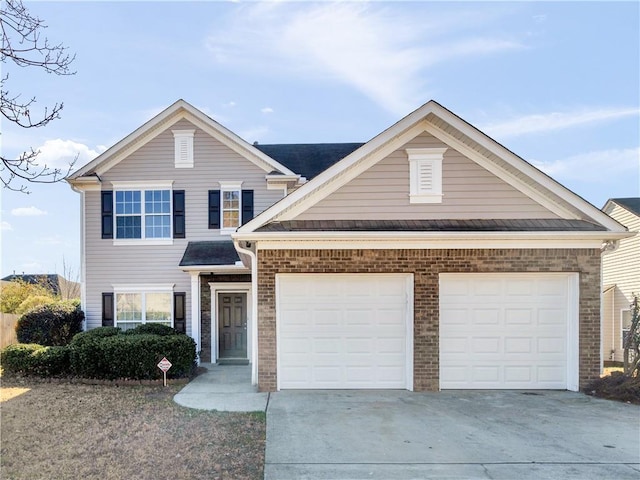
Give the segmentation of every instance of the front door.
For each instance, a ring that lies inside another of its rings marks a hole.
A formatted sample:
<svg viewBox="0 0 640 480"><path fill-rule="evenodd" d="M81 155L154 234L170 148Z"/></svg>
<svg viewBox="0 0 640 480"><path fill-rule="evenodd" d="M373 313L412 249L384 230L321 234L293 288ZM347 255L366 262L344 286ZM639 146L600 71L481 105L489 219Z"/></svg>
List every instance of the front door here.
<svg viewBox="0 0 640 480"><path fill-rule="evenodd" d="M247 359L247 293L218 293L218 300L219 347L219 357L222 359Z"/></svg>

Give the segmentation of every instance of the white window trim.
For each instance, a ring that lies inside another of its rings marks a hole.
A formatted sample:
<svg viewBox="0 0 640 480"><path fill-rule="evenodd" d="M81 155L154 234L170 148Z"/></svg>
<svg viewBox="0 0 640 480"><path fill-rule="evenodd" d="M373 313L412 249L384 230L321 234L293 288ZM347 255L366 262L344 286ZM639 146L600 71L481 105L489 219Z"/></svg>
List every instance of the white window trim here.
<svg viewBox="0 0 640 480"><path fill-rule="evenodd" d="M624 313L628 311L631 316L631 309L629 308L621 308L620 311L619 319L620 323L620 347L623 352L624 350L624 337L623 333L625 329L624 328Z"/></svg>
<svg viewBox="0 0 640 480"><path fill-rule="evenodd" d="M220 235L229 235L237 230L242 225L242 181L219 181L220 189ZM234 227L224 227L224 193L229 191L235 191L239 192L239 217L238 226Z"/></svg>
<svg viewBox="0 0 640 480"><path fill-rule="evenodd" d="M169 238L153 238L127 239L120 239L116 238L117 232L117 226L116 224L118 216L115 211L116 199L114 193L113 200L113 230L114 234L113 243L114 246L134 246L173 245L173 196L172 194L174 181L111 181L113 192L122 191L137 190L141 191L141 204L144 205L144 191L149 190L169 190L170 212L169 211L170 221L170 231ZM142 222L142 234L144 234L144 220L145 214L141 212Z"/></svg>
<svg viewBox="0 0 640 480"><path fill-rule="evenodd" d="M405 150L407 154L410 165L410 177L409 181L410 189L409 195L410 199L410 203L441 203L443 195L442 186L442 163L444 154L448 148L444 147L442 148L409 148ZM426 191L420 187L420 167L426 164L431 165L432 173L432 188Z"/></svg>
<svg viewBox="0 0 640 480"><path fill-rule="evenodd" d="M146 294L151 293L167 293L171 295L170 306L170 326L174 328L174 319L175 315L173 301L173 293L175 284L113 284L112 286L115 297L114 320L114 326L118 327L117 302L117 295L122 294L141 294L141 309L142 317L139 323L143 324L152 323L160 323L158 322L146 322ZM128 321L124 321L120 323L126 323ZM129 323L134 323L131 320Z"/></svg>

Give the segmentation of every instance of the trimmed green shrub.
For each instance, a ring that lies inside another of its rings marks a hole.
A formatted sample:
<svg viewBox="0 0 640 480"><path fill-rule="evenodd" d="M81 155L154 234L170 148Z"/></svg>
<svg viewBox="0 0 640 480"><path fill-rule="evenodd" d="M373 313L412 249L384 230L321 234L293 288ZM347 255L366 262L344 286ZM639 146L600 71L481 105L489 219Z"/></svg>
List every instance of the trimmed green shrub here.
<svg viewBox="0 0 640 480"><path fill-rule="evenodd" d="M125 334L129 335L150 334L165 336L170 335L177 335L181 333L171 327L162 324L154 323L145 323L147 324L142 324L132 329L126 331Z"/></svg>
<svg viewBox="0 0 640 480"><path fill-rule="evenodd" d="M35 375L47 377L67 375L70 373L70 365L68 348L63 346L44 346L36 344L14 344L6 347L0 353L0 362L4 370L8 373L16 373L26 375Z"/></svg>
<svg viewBox="0 0 640 480"><path fill-rule="evenodd" d="M69 346L71 366L72 371L77 375L90 378L111 379L125 378L130 379L154 379L162 377L162 373L156 365L164 356L173 364L167 375L172 378L181 377L190 374L195 365L196 355L196 347L193 339L183 334L171 335L137 334L124 333L113 335L88 335L91 331L76 336Z"/></svg>
<svg viewBox="0 0 640 480"><path fill-rule="evenodd" d="M39 306L20 317L16 326L17 339L21 343L35 343L47 346L59 346L69 344L75 334L81 331L84 314L80 308L68 302L57 303Z"/></svg>
<svg viewBox="0 0 640 480"><path fill-rule="evenodd" d="M56 299L50 296L38 295L27 297L15 310L15 314L22 315L40 306L55 303Z"/></svg>

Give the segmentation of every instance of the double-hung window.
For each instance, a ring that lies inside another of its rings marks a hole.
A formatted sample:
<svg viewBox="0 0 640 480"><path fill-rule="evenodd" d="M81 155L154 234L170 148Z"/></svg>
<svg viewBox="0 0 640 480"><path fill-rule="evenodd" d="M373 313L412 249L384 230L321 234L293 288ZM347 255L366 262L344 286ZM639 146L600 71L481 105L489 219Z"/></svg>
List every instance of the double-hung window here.
<svg viewBox="0 0 640 480"><path fill-rule="evenodd" d="M241 211L242 206L241 201L241 188L242 182L220 182L221 190L221 227L222 231L235 231L241 224Z"/></svg>
<svg viewBox="0 0 640 480"><path fill-rule="evenodd" d="M173 327L173 285L130 285L114 285L115 297L115 326L124 330L128 330L145 323L157 323Z"/></svg>
<svg viewBox="0 0 640 480"><path fill-rule="evenodd" d="M133 185L129 186L124 182L114 183L115 241L142 240L159 241L172 239L172 192L170 184L160 185L142 185L137 188Z"/></svg>

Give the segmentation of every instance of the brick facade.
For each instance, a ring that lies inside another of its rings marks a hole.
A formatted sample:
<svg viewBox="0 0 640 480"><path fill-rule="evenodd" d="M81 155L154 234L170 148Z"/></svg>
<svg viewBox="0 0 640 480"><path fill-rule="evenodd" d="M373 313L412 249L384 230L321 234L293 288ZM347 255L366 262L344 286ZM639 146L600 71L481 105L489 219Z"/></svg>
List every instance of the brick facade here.
<svg viewBox="0 0 640 480"><path fill-rule="evenodd" d="M258 250L258 312L259 390L264 391L275 391L277 386L275 287L275 274L283 273L414 273L414 390L419 391L437 391L439 387L439 308L438 285L440 273L546 272L578 272L580 277L579 322L579 383L581 388L600 375L600 280L601 258L599 249L458 249L454 250Z"/></svg>

